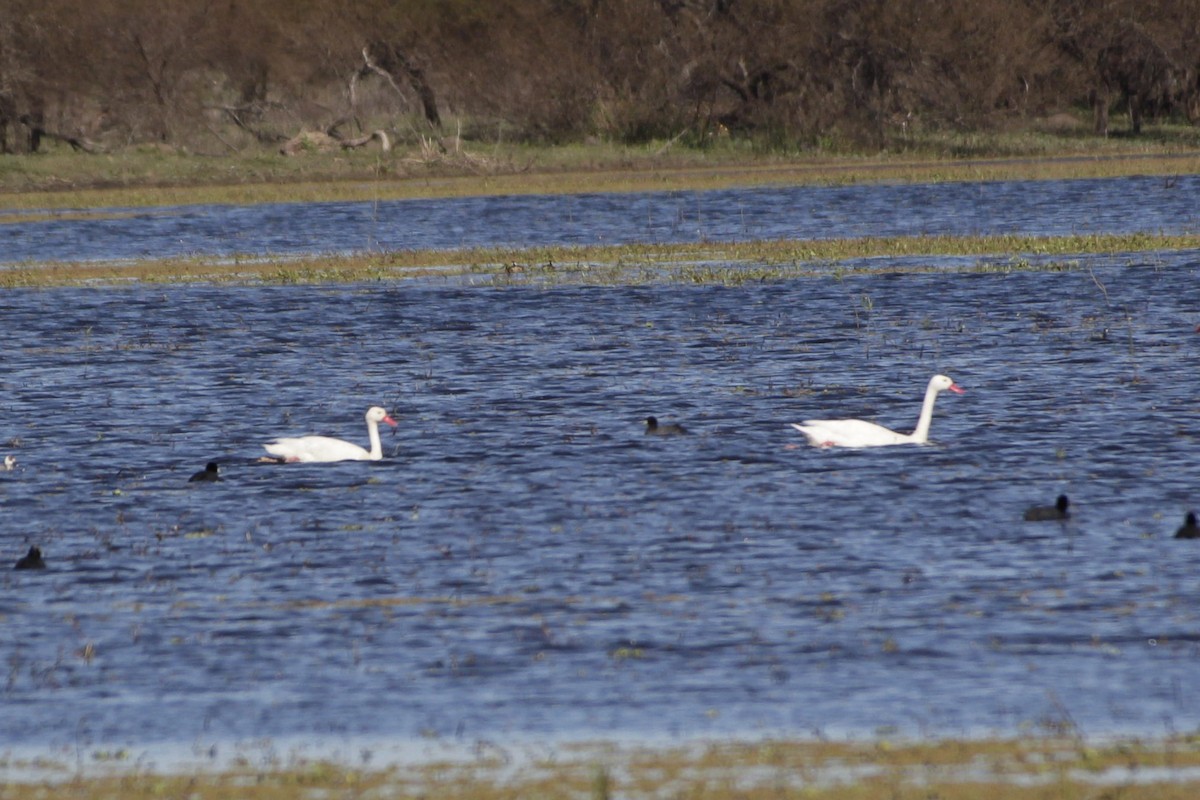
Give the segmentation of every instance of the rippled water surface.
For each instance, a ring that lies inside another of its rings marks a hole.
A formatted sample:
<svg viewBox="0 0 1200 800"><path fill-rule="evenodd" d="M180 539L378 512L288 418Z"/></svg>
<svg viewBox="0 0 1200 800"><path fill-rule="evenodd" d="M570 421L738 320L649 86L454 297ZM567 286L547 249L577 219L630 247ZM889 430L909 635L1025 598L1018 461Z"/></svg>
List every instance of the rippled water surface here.
<svg viewBox="0 0 1200 800"><path fill-rule="evenodd" d="M444 738L872 733L888 726L924 735L1051 729L1162 733L1200 727L1200 544L1171 538L1187 509L1198 504L1196 375L1200 374L1200 258L1188 252L1097 259L1065 273L854 275L738 286L468 287L431 282L314 287L150 287L5 291L0 298L6 345L0 353L0 441L19 467L0 474L3 552L10 562L38 543L50 567L43 572L0 570L5 677L0 748L170 741L196 743L292 736ZM1195 230L1194 177L1169 187L1158 181L888 187L678 196L679 215L639 198L511 198L553 239L659 238L658 223L695 235L844 235L933 231ZM315 234L283 208L200 210L111 222L0 224L10 260L171 251L274 251L315 247ZM968 392L938 400L931 446L828 452L804 446L788 421L852 415L911 430L928 376L950 373ZM363 208L312 207L349 231L337 249L424 223L445 230L415 247L512 239L511 219L463 213L482 201L389 204L390 223L354 223ZM363 412L384 404L400 419L379 463L267 466L256 461L267 438L315 431L366 443ZM1067 492L1076 512L1069 524L1022 522L1023 509ZM645 437L641 420L651 414L689 426L684 438ZM191 485L186 479L209 460L220 461L223 482ZM954 211L954 193L977 193L981 204ZM626 220L607 229L595 207ZM574 235L559 215L586 218ZM898 192L927 198L897 208ZM227 239L205 237L236 220Z"/></svg>
<svg viewBox="0 0 1200 800"><path fill-rule="evenodd" d="M1032 181L815 187L773 187L695 192L496 197L356 203L265 204L254 206L202 206L130 211L99 219L56 219L18 224L0 224L0 263L31 261L129 259L186 255L297 254L383 249L594 244L945 234L1018 233L1036 235L1142 232L1194 232L1200 229L1200 214L1195 199L1200 191L1200 176L1187 175L1170 178L1143 177L1066 181Z"/></svg>
<svg viewBox="0 0 1200 800"><path fill-rule="evenodd" d="M1086 732L1183 729L1200 725L1198 618L1200 547L1170 538L1197 493L1195 376L1200 373L1195 258L1057 274L916 275L799 281L742 287L466 288L430 285L260 288L163 287L6 292L2 436L20 466L0 475L5 551L13 559L34 541L45 549L48 571L1 573L6 676L0 745L209 740L308 733L454 736L872 731L883 724L931 734L1074 722ZM931 446L848 452L804 448L786 423L812 416L860 415L909 429L929 374L949 372L968 392L939 400ZM401 423L378 463L259 465L260 444L270 436L317 431L366 442L362 413L373 402L393 407ZM1022 523L1024 507L1068 492L1077 512L1070 525ZM640 421L649 413L688 424L688 437L646 438ZM222 483L190 485L186 478L211 458L222 462Z"/></svg>

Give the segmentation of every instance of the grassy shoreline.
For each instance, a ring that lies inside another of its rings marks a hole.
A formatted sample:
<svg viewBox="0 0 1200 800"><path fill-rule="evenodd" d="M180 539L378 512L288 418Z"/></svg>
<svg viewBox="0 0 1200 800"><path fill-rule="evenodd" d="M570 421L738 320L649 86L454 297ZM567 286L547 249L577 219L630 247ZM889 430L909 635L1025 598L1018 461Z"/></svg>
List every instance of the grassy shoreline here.
<svg viewBox="0 0 1200 800"><path fill-rule="evenodd" d="M965 137L924 145L908 152L861 155L814 153L789 156L758 152L738 143L725 143L706 150L682 150L660 142L637 147L600 144L534 148L477 143L437 157L419 151L312 153L290 158L270 152L206 156L152 147L137 147L110 154L83 155L61 146L34 155L0 156L0 210L57 211L66 209L141 208L185 205L387 200L497 195L694 190L746 186L1099 178L1138 174L1169 176L1200 173L1200 141L1191 129L1157 137L1104 139L1026 134L1003 137Z"/></svg>
<svg viewBox="0 0 1200 800"><path fill-rule="evenodd" d="M950 798L1000 800L1015 798L1119 796L1130 799L1195 797L1200 788L1200 736L1172 736L1156 740L1122 739L1091 743L1069 733L1015 738L912 741L886 740L838 742L811 740L707 741L665 746L625 745L606 741L532 747L482 743L458 753L372 766L373 754L361 753L357 765L312 756L271 754L261 761L252 754L220 767L162 770L132 762L128 752L97 752L86 765L0 761L0 769L18 776L0 781L0 795L16 800L53 796L83 798L246 798L250 800L337 796L391 798L410 797L487 800L523 797L609 799L613 797L677 797L748 800L798 796L813 798Z"/></svg>

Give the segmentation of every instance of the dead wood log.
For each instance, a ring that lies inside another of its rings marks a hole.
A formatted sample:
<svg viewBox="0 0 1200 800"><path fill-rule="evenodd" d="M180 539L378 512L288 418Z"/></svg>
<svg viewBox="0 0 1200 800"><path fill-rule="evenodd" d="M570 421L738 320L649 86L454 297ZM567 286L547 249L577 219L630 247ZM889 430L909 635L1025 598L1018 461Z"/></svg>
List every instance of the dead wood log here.
<svg viewBox="0 0 1200 800"><path fill-rule="evenodd" d="M30 152L36 152L38 144L42 138L50 139L67 143L76 151L92 154L101 152L101 146L82 136L75 136L48 129L43 126L30 115L26 114L19 117L19 122L29 128Z"/></svg>
<svg viewBox="0 0 1200 800"><path fill-rule="evenodd" d="M302 131L282 145L280 151L283 155L292 156L311 151L328 152L336 150L355 149L362 147L375 140L379 140L382 152L390 152L392 145L386 131L378 130L368 135L349 139L343 139L322 131Z"/></svg>
<svg viewBox="0 0 1200 800"><path fill-rule="evenodd" d="M250 134L261 144L271 144L287 140L285 136L275 132L262 130L248 122L247 117L257 117L262 115L264 108L258 104L238 106L221 105L207 107L222 112L234 125Z"/></svg>

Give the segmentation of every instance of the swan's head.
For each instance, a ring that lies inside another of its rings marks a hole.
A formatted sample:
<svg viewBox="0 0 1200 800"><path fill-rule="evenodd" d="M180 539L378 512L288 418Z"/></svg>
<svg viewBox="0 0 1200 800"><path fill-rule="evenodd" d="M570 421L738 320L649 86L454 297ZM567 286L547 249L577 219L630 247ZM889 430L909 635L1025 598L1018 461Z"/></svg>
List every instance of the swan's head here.
<svg viewBox="0 0 1200 800"><path fill-rule="evenodd" d="M964 394L965 390L958 386L952 379L947 376L938 374L934 376L930 382L930 387L938 391L943 391L948 390L957 394Z"/></svg>
<svg viewBox="0 0 1200 800"><path fill-rule="evenodd" d="M391 426L397 426L398 424L395 420L391 418L386 410L380 407L371 407L366 414L366 420L370 423L376 423L383 422Z"/></svg>

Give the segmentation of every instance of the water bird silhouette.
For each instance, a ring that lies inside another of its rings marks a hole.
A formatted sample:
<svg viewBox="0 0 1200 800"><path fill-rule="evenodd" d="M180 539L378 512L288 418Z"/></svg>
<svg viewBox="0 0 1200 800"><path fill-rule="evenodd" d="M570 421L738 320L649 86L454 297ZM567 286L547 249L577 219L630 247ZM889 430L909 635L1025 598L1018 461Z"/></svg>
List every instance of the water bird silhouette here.
<svg viewBox="0 0 1200 800"><path fill-rule="evenodd" d="M1024 521L1062 521L1070 517L1068 496L1063 494L1059 496L1053 506L1035 506L1026 510L1024 514Z"/></svg>
<svg viewBox="0 0 1200 800"><path fill-rule="evenodd" d="M687 430L680 424L676 423L670 423L660 424L659 420L654 416L649 416L645 418L645 435L669 436L686 434Z"/></svg>
<svg viewBox="0 0 1200 800"><path fill-rule="evenodd" d="M15 565L14 570L46 569L46 565L43 558L41 550L36 546L31 546L27 554L18 560Z"/></svg>
<svg viewBox="0 0 1200 800"><path fill-rule="evenodd" d="M221 480L219 476L219 465L215 462L209 462L206 466L204 470L198 471L189 478L189 482L215 482Z"/></svg>

